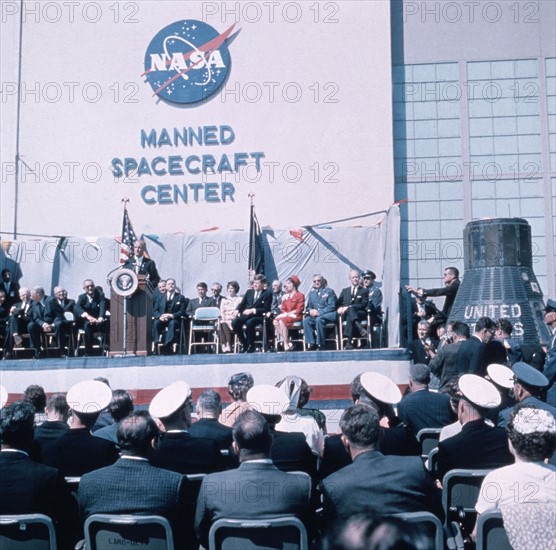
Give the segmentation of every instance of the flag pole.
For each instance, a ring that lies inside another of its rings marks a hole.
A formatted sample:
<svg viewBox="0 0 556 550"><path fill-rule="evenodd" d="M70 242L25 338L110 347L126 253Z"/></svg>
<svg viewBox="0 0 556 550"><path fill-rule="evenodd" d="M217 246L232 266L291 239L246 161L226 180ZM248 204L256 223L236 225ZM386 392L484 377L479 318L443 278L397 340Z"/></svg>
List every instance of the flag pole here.
<svg viewBox="0 0 556 550"><path fill-rule="evenodd" d="M127 356L127 326L128 300L128 296L124 296L123 311L123 343L122 352L123 356ZM124 197L121 201L124 206L124 217L127 210L127 205L129 202L129 197Z"/></svg>
<svg viewBox="0 0 556 550"><path fill-rule="evenodd" d="M255 237L254 216L254 199L255 195L252 191L247 195L250 200L250 213L249 236L249 242L248 265L248 280L251 284L253 282L255 273L256 251Z"/></svg>

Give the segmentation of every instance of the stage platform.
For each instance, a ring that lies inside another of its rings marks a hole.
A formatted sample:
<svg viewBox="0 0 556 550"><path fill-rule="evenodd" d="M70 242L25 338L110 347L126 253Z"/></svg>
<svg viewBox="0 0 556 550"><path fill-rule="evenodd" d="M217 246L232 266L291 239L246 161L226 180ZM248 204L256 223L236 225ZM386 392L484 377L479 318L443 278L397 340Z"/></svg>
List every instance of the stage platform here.
<svg viewBox="0 0 556 550"><path fill-rule="evenodd" d="M66 392L74 383L100 376L107 378L113 389L127 389L134 397L136 404L147 404L158 390L176 380L184 380L191 385L194 399L205 389L213 388L220 392L224 402L228 402L227 384L229 377L234 373L246 371L252 374L256 383L274 384L288 375L297 375L305 379L314 389L310 406L328 411L335 416L334 411L341 410L350 402L350 383L357 374L367 371L380 372L390 377L403 391L408 381L410 356L406 349L381 349L337 351L237 354L206 354L159 356L89 357L57 359L29 359L5 360L0 362L0 383L9 391L9 403L19 398L27 386L34 384L42 385L47 393Z"/></svg>

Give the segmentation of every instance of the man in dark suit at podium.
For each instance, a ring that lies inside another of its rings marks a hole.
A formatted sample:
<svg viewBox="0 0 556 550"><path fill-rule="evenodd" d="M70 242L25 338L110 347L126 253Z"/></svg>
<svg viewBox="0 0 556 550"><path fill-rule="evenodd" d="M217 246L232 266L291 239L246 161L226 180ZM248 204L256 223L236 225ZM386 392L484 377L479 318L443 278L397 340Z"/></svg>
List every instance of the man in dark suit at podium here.
<svg viewBox="0 0 556 550"><path fill-rule="evenodd" d="M146 245L144 241L140 239L135 242L133 253L133 256L126 260L122 267L133 270L136 274L145 276L153 288L156 288L160 279L154 260L146 257L145 256Z"/></svg>
<svg viewBox="0 0 556 550"><path fill-rule="evenodd" d="M155 345L155 353L157 353L157 345L162 338L163 345L160 351L163 354L171 353L171 346L176 340L178 335L181 322L184 317L189 300L180 293L176 291L176 284L175 279L169 278L166 282L166 290L164 294L160 293L154 298L153 316L154 320L153 325L153 338Z"/></svg>
<svg viewBox="0 0 556 550"><path fill-rule="evenodd" d="M256 326L265 322L265 314L270 312L272 303L272 291L268 289L264 291L264 286L267 281L263 274L258 274L254 276L253 284L253 288L247 290L242 300L237 308L238 315L232 322L232 327L239 340L242 345L242 353L251 353L255 351L255 334Z"/></svg>

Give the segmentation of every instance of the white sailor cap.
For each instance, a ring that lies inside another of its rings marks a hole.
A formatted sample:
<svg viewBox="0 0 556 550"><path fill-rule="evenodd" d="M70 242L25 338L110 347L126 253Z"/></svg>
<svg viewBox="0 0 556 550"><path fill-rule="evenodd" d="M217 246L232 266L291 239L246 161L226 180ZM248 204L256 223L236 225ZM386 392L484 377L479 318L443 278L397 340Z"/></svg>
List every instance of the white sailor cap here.
<svg viewBox="0 0 556 550"><path fill-rule="evenodd" d="M477 375L471 374L463 374L458 381L458 386L463 398L472 404L481 408L490 409L498 407L501 403L501 398L500 394L494 385L487 380Z"/></svg>
<svg viewBox="0 0 556 550"><path fill-rule="evenodd" d="M153 416L159 418L165 418L170 416L181 408L191 396L191 387L184 381L176 381L158 392L153 399L149 407L149 413Z"/></svg>
<svg viewBox="0 0 556 550"><path fill-rule="evenodd" d="M3 408L8 399L8 392L6 388L2 385L0 385L0 409Z"/></svg>
<svg viewBox="0 0 556 550"><path fill-rule="evenodd" d="M112 396L112 391L105 383L93 380L88 380L76 384L70 388L67 394L66 399L69 406L72 410L78 413L91 414L96 414L107 408L110 403Z"/></svg>
<svg viewBox="0 0 556 550"><path fill-rule="evenodd" d="M395 383L391 379L384 375L376 372L366 372L361 375L361 384L367 393L376 400L386 404L396 404L400 402L402 397L401 391Z"/></svg>
<svg viewBox="0 0 556 550"><path fill-rule="evenodd" d="M509 389L513 387L514 381L514 374L512 370L506 366L501 364L490 364L487 368L487 372L492 382L499 386L503 388Z"/></svg>
<svg viewBox="0 0 556 550"><path fill-rule="evenodd" d="M279 388L268 384L260 384L252 387L248 392L246 398L251 408L264 415L272 416L273 415L281 415L289 408L290 400L283 388Z"/></svg>

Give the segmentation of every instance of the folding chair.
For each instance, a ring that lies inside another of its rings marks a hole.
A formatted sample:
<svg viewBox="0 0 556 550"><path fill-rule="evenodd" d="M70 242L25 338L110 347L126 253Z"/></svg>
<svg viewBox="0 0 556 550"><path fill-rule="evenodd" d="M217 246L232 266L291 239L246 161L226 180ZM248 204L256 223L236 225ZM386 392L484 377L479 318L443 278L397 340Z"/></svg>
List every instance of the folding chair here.
<svg viewBox="0 0 556 550"><path fill-rule="evenodd" d="M439 438L440 436L441 428L423 428L418 432L416 436L421 448L421 459L426 460L432 450L438 447Z"/></svg>
<svg viewBox="0 0 556 550"><path fill-rule="evenodd" d="M28 514L26 515L8 515L0 516L0 548L3 550L57 550L55 529L52 519L45 515L41 514Z"/></svg>
<svg viewBox="0 0 556 550"><path fill-rule="evenodd" d="M160 516L119 515L113 514L93 514L87 518L84 528L85 540L85 546L87 550L104 550L108 548L116 548L139 547L145 550L174 550L173 534L168 520Z"/></svg>
<svg viewBox="0 0 556 550"><path fill-rule="evenodd" d="M328 322L325 326L325 344L329 342L333 342L336 350L342 349L341 348L339 336L338 326L337 322ZM328 335L331 334L331 336Z"/></svg>
<svg viewBox="0 0 556 550"><path fill-rule="evenodd" d="M200 307L195 312L191 321L188 352L190 355L192 349L197 346L203 346L207 347L214 346L215 353L219 353L219 343L220 335L219 325L220 311L218 307ZM208 339L205 341L204 337L200 342L196 342L195 334L205 334Z"/></svg>
<svg viewBox="0 0 556 550"><path fill-rule="evenodd" d="M14 345L12 350L14 358L16 358L19 352L27 352L27 351L31 352L34 357L38 350L31 346L31 341L29 333L19 334L23 341L19 346ZM24 345L26 340L27 346Z"/></svg>
<svg viewBox="0 0 556 550"><path fill-rule="evenodd" d="M209 550L308 550L307 532L302 522L293 516L255 520L231 519L219 519L211 527L209 534Z"/></svg>
<svg viewBox="0 0 556 550"><path fill-rule="evenodd" d="M480 515L477 521L477 527L476 550L512 550L504 525L503 517L499 509L494 510L490 510Z"/></svg>
<svg viewBox="0 0 556 550"><path fill-rule="evenodd" d="M438 470L438 461L437 457L438 453L438 446L437 448L432 449L429 454L427 459L425 462L425 466L428 471L436 477Z"/></svg>
<svg viewBox="0 0 556 550"><path fill-rule="evenodd" d="M444 544L444 536L443 527L441 522L433 513L422 511L424 512L411 512L395 514L395 516L409 523L416 524L422 527L431 540L432 542L434 539L434 546L435 550L443 550Z"/></svg>
<svg viewBox="0 0 556 550"><path fill-rule="evenodd" d="M468 535L471 533L476 521L477 514L475 508L481 485L485 477L491 470L454 469L446 473L442 481L442 503L445 514L445 525L449 527L453 521L461 525L464 535Z"/></svg>
<svg viewBox="0 0 556 550"><path fill-rule="evenodd" d="M364 344L365 346L370 345L370 333L369 329L368 320L363 320L359 322L369 333L365 336L353 336L351 341L358 342L360 347ZM346 322L339 315L338 321L339 331L340 349L344 350L344 342L347 338L344 337L343 333Z"/></svg>
<svg viewBox="0 0 556 550"><path fill-rule="evenodd" d="M302 347L303 351L305 351L305 343L304 338L303 325L302 321L295 321L291 326L288 331L288 335L289 343L293 344L300 343ZM276 333L275 338L274 346L277 351L279 342L283 343Z"/></svg>

